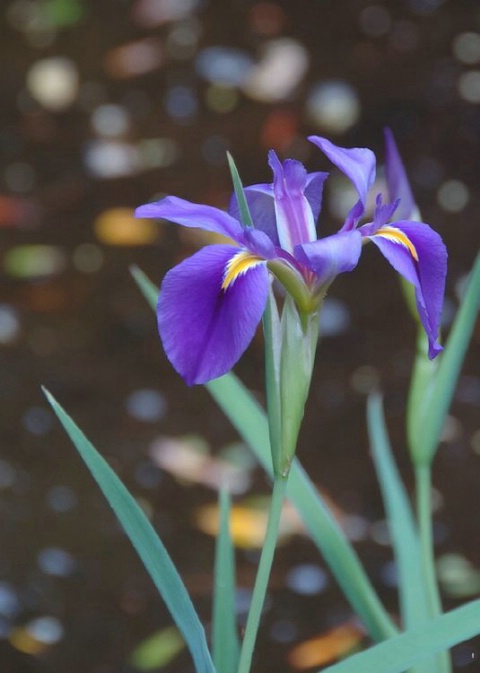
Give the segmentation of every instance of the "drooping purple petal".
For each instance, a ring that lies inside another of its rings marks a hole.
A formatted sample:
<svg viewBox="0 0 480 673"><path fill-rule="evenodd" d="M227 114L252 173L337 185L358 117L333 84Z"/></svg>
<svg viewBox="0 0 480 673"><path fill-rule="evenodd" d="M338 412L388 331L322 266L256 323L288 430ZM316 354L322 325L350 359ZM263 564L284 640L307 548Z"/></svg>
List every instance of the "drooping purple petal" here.
<svg viewBox="0 0 480 673"><path fill-rule="evenodd" d="M410 185L399 151L392 132L389 128L384 129L385 145L385 170L389 196L390 200L400 199L398 211L398 216L402 219L410 219L416 210L416 206Z"/></svg>
<svg viewBox="0 0 480 673"><path fill-rule="evenodd" d="M399 221L378 230L376 234L370 237L393 267L405 278L414 285L419 316L428 338L429 344L429 358L433 359L442 349L438 342L438 338L444 295L445 282L447 266L447 253L446 248L440 236L426 224L407 221ZM404 235L407 239L408 245L404 243ZM395 230L401 233L395 236Z"/></svg>
<svg viewBox="0 0 480 673"><path fill-rule="evenodd" d="M221 234L229 237L236 241L240 240L243 229L240 223L229 214L217 208L206 205L196 204L174 196L169 196L159 201L138 207L135 212L135 217L148 218L159 218L166 219L186 227L193 227Z"/></svg>
<svg viewBox="0 0 480 673"><path fill-rule="evenodd" d="M375 179L376 171L376 161L374 153L370 150L366 148L342 148L335 145L325 138L318 136L310 136L308 139L320 148L329 159L336 166L351 180L355 187L359 196L360 206L358 203L352 208L343 229L351 229L364 212L368 192Z"/></svg>
<svg viewBox="0 0 480 673"><path fill-rule="evenodd" d="M281 247L288 252L293 252L296 245L316 240L316 229L312 210L308 201L304 194L307 182L307 173L305 168L299 161L288 159L281 163L275 152L270 149L269 156L269 164L272 169L274 176L273 184L277 231Z"/></svg>
<svg viewBox="0 0 480 673"><path fill-rule="evenodd" d="M295 250L295 258L313 271L318 277L320 283L330 282L338 273L352 271L358 263L362 247L362 237L359 231L355 230L348 232L340 232L334 235L326 237L314 242L298 246Z"/></svg>
<svg viewBox="0 0 480 673"><path fill-rule="evenodd" d="M157 313L159 330L167 356L172 364L189 385L204 383L226 373L234 366L249 344L261 319L267 300L269 284L267 266L262 262L245 270L225 289L221 289L228 263L239 252L238 248L227 245L213 245L204 248L169 271L164 278L159 299Z"/></svg>

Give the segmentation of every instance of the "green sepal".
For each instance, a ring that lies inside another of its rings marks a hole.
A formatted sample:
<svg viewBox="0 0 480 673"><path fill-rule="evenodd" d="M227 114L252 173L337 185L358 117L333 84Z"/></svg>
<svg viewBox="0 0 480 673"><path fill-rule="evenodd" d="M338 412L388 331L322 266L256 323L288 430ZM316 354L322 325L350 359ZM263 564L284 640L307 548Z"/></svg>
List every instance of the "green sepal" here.
<svg viewBox="0 0 480 673"><path fill-rule="evenodd" d="M280 456L280 452L282 433L282 411L280 393L280 370L281 348L281 328L277 305L272 287L270 287L269 296L263 318L263 326L265 346L265 381L270 441L272 452L272 461L274 473L280 475L282 467Z"/></svg>
<svg viewBox="0 0 480 673"><path fill-rule="evenodd" d="M319 323L318 311L300 315L293 298L288 294L284 303L281 320L280 398L281 402L281 435L280 456L275 456L274 462L278 467L277 475L285 477L289 470L291 462L294 457L299 433L309 392L318 339ZM272 451L276 451L276 447L272 447Z"/></svg>

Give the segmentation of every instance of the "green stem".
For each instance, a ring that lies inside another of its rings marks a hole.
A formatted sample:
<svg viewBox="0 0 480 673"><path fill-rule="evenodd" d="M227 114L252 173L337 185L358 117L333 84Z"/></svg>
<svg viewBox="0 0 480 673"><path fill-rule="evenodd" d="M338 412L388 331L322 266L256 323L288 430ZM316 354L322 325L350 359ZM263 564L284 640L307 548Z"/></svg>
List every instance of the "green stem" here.
<svg viewBox="0 0 480 673"><path fill-rule="evenodd" d="M245 631L239 662L238 673L249 673L250 669L253 651L256 639L267 588L277 541L282 504L286 493L287 478L276 477L274 481L265 539L261 554Z"/></svg>
<svg viewBox="0 0 480 673"><path fill-rule="evenodd" d="M420 552L428 599L432 618L440 616L443 612L435 568L434 545L431 506L431 464L422 464L415 467L416 495L418 525L420 541ZM445 651L437 655L437 669L439 673L451 673L453 669L449 652Z"/></svg>

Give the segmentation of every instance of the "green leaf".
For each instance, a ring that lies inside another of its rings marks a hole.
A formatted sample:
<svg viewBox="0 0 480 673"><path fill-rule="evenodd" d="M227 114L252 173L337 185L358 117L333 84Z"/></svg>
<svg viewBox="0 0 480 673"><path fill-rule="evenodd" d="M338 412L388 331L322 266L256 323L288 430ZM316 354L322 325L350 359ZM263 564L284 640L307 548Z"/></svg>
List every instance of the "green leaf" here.
<svg viewBox="0 0 480 673"><path fill-rule="evenodd" d="M139 267L135 266L130 266L130 272L133 278L144 297L155 312L158 300L159 291L157 287L156 287Z"/></svg>
<svg viewBox="0 0 480 673"><path fill-rule="evenodd" d="M131 655L130 660L133 667L140 671L152 671L166 666L182 651L185 646L184 640L177 629L174 627L168 627L152 635L138 644L135 648Z"/></svg>
<svg viewBox="0 0 480 673"><path fill-rule="evenodd" d="M452 327L444 352L438 356L438 365L427 362L424 348L418 353L414 373L408 410L409 440L415 462L427 464L432 461L438 446L446 415L450 406L469 342L476 322L480 304L480 253L472 270L466 292Z"/></svg>
<svg viewBox="0 0 480 673"><path fill-rule="evenodd" d="M313 484L296 458L293 462L288 485L288 497L300 513L312 539L323 555L347 598L374 640L382 640L396 633L397 629L381 603L362 567L357 555L349 543ZM232 372L205 385L207 389L245 442L249 445L268 474L273 474L270 446L268 423L265 413L253 396ZM142 274L142 291L149 297L156 292L155 286Z"/></svg>
<svg viewBox="0 0 480 673"><path fill-rule="evenodd" d="M227 157L235 194L238 202L240 217L243 227L253 227L253 222L245 195L242 182L239 173L232 156L227 151Z"/></svg>
<svg viewBox="0 0 480 673"><path fill-rule="evenodd" d="M215 673L205 637L205 633L186 589L165 548L141 509L117 476L70 417L49 392L44 389L44 393L57 416L119 520L166 604L192 655L197 673Z"/></svg>
<svg viewBox="0 0 480 673"><path fill-rule="evenodd" d="M213 659L217 673L233 673L237 670L240 650L240 646L237 631L235 601L235 565L234 550L230 533L230 499L226 490L222 489L220 493L220 526L217 540L214 579L212 638Z"/></svg>
<svg viewBox="0 0 480 673"><path fill-rule="evenodd" d="M398 631L379 600L354 550L347 540L324 502L297 459L294 459L290 473L287 492L289 498L299 512L314 542L319 548L347 598L374 640L381 640L389 637ZM230 373L206 384L207 389L244 440L252 449L265 470L272 476L272 467L267 419L263 410L250 393L234 374Z"/></svg>
<svg viewBox="0 0 480 673"><path fill-rule="evenodd" d="M381 396L376 393L369 396L367 408L367 423L373 459L381 489L395 557L398 575L400 606L404 629L409 631L439 613L432 614L422 564L418 534L409 500L395 462L386 427ZM415 669L416 673L427 671L433 673L441 671L441 663L435 659L424 662L422 666Z"/></svg>
<svg viewBox="0 0 480 673"><path fill-rule="evenodd" d="M430 617L428 598L424 586L418 536L409 500L395 463L386 428L381 397L379 394L373 394L368 398L367 420L371 449L384 503L397 565L400 595L400 602L404 628L408 630L425 621Z"/></svg>
<svg viewBox="0 0 480 673"><path fill-rule="evenodd" d="M476 636L480 631L480 601L477 600L447 613L433 620L418 626L414 630L395 636L387 641L376 645L337 664L322 670L322 673L401 673L430 656Z"/></svg>

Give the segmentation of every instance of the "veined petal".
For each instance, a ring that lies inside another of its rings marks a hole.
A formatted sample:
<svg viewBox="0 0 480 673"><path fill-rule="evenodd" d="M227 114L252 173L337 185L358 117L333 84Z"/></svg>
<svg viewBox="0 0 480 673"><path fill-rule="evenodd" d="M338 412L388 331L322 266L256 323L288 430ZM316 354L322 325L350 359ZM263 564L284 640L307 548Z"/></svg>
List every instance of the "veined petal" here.
<svg viewBox="0 0 480 673"><path fill-rule="evenodd" d="M304 192L305 197L306 197L312 211L314 221L316 225L320 212L322 203L323 189L324 183L330 173L325 172L313 172L307 174L306 185Z"/></svg>
<svg viewBox="0 0 480 673"><path fill-rule="evenodd" d="M408 219L412 217L416 209L415 203L408 178L396 143L392 131L388 128L384 129L385 145L385 170L389 196L390 200L400 199L398 210L398 216L402 219Z"/></svg>
<svg viewBox="0 0 480 673"><path fill-rule="evenodd" d="M160 294L157 313L159 330L167 356L172 364L189 385L204 383L226 373L234 366L249 344L261 319L266 304L269 286L268 273L265 263L259 259L252 259L250 253L229 245L213 245L204 248L169 271L165 276Z"/></svg>
<svg viewBox="0 0 480 673"><path fill-rule="evenodd" d="M312 209L304 193L307 183L307 173L305 168L299 161L288 159L281 163L273 149L269 153L269 163L274 175L273 189L277 231L280 244L283 249L292 253L296 245L316 240L316 229Z"/></svg>
<svg viewBox="0 0 480 673"><path fill-rule="evenodd" d="M255 229L263 231L270 239L274 245L279 246L279 241L277 231L273 189L273 185L269 184L258 184L250 186L244 188L245 195ZM233 194L230 201L228 211L235 219L240 220L240 214L237 199L235 194Z"/></svg>
<svg viewBox="0 0 480 673"><path fill-rule="evenodd" d="M374 153L370 150L366 148L342 148L335 145L325 138L317 136L310 136L308 139L320 148L329 159L336 166L351 180L355 187L359 196L359 201L352 209L343 228L346 230L351 229L355 226L356 222L363 214L365 207L368 192L375 179L376 171L376 161Z"/></svg>
<svg viewBox="0 0 480 673"><path fill-rule="evenodd" d="M236 241L241 239L243 229L240 222L227 213L217 208L211 206L192 203L186 200L171 195L161 200L138 207L135 212L135 217L148 218L159 218L166 219L186 227L193 227L221 234L229 237Z"/></svg>
<svg viewBox="0 0 480 673"><path fill-rule="evenodd" d="M381 193L376 197L376 205L374 213L374 221L360 226L360 231L364 237L368 237L376 233L379 228L387 224L391 219L397 208L399 203L398 199L392 203L383 204Z"/></svg>
<svg viewBox="0 0 480 673"><path fill-rule="evenodd" d="M444 296L445 281L447 266L447 251L441 237L426 224L407 221L399 221L382 227L373 235L369 237L395 269L415 287L417 306L421 322L428 337L429 345L429 358L433 359L443 348L438 344L438 336Z"/></svg>
<svg viewBox="0 0 480 673"><path fill-rule="evenodd" d="M297 260L312 270L318 277L320 283L330 282L338 273L352 271L358 263L362 247L362 237L359 231L354 230L347 232L340 232L334 235L326 237L314 242L301 245L295 249L295 256Z"/></svg>

